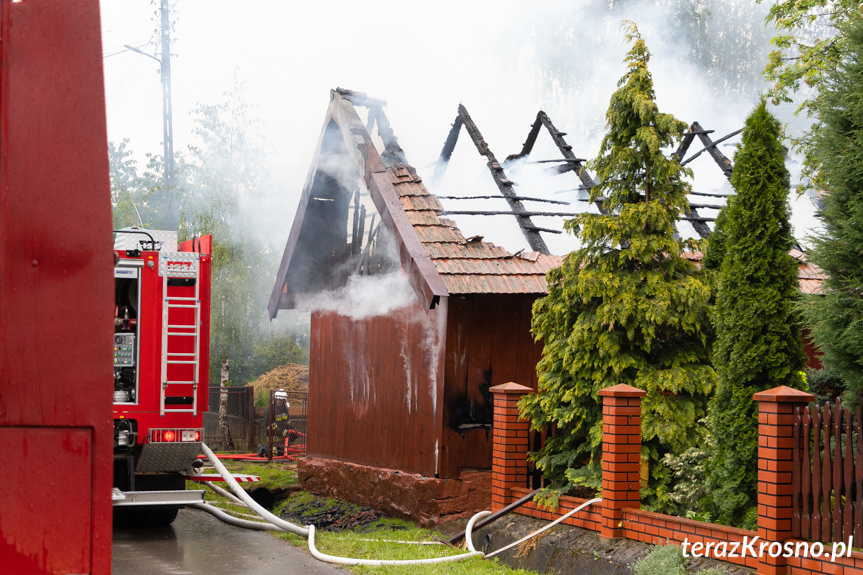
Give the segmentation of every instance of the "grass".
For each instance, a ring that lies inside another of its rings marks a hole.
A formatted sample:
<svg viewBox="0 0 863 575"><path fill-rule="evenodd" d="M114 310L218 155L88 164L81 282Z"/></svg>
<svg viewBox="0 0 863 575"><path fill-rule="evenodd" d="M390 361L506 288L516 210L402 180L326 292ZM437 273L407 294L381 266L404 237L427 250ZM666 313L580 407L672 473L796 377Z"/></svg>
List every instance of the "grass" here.
<svg viewBox="0 0 863 575"><path fill-rule="evenodd" d="M448 538L441 533L419 527L409 521L384 518L354 530L335 533L319 529L315 529L315 546L321 553L342 557L373 559L411 559L428 558L465 553L465 548L457 549L444 545L425 545L396 543L396 541L428 542ZM495 559L489 560L476 557L470 559L433 565L391 566L344 566L345 571L358 574L431 575L533 575L530 571L513 569ZM231 472L261 476L261 483L240 484L248 488L264 486L271 490L298 483L295 468L282 464L246 463L228 460L223 462ZM320 510L337 509L348 514L360 511L359 507L339 500L320 497L301 491L280 502L272 512L277 516L295 509L301 518L293 523L302 523L302 514L311 515ZM241 514L253 513L249 509L232 504L207 489L205 499L227 511ZM306 538L286 533L271 532L273 536L299 547L309 548Z"/></svg>
<svg viewBox="0 0 863 575"><path fill-rule="evenodd" d="M404 560L439 557L464 553L466 549L457 550L444 545L422 545L398 543L394 541L407 541L422 542L435 541L439 534L429 530L420 528L406 521L387 519L383 519L372 525L370 530L362 532L347 532L333 533L315 530L315 545L319 552L340 557ZM383 573L401 575L435 575L439 574L462 575L478 574L483 575L528 575L529 571L512 569L496 559L486 560L478 556L461 561L427 565L393 566L348 566L349 571L358 574L370 574ZM280 538L297 537L278 534ZM400 528L393 532L393 527Z"/></svg>
<svg viewBox="0 0 863 575"><path fill-rule="evenodd" d="M249 484L258 487L265 487L272 490L276 490L289 485L299 485L296 472L296 464L275 463L265 464L251 462L247 463L234 461L230 462L223 462L232 473L255 475L260 477L260 483Z"/></svg>

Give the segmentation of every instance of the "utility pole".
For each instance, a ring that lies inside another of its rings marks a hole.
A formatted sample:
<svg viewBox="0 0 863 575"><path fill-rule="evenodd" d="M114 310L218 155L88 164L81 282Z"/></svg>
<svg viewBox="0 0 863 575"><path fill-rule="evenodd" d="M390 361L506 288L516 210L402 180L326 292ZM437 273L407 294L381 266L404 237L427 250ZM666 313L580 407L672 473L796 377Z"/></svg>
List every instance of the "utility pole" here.
<svg viewBox="0 0 863 575"><path fill-rule="evenodd" d="M170 62L170 11L169 0L161 0L160 10L161 18L161 59L130 45L123 45L127 49L155 60L160 64L162 92L163 116L163 138L164 198L165 228L173 230L178 228L177 210L175 204L174 173L175 169L173 149L172 96Z"/></svg>
<svg viewBox="0 0 863 575"><path fill-rule="evenodd" d="M172 119L171 74L170 59L171 55L170 46L170 13L169 0L161 0L161 39L162 47L161 70L161 78L163 102L164 174L165 198L165 205L168 223L168 229L176 229L178 225L176 214L174 182L173 129Z"/></svg>

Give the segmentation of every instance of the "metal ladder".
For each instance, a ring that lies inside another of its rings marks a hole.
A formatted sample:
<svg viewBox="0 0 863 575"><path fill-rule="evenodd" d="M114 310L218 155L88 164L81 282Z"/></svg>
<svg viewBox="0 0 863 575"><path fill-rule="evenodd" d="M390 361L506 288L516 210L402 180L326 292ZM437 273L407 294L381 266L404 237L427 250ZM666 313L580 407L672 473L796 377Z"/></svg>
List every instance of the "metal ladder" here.
<svg viewBox="0 0 863 575"><path fill-rule="evenodd" d="M198 398L198 385L200 362L200 299L199 254L192 252L160 252L159 273L163 279L163 298L161 370L160 413L163 417L167 413L191 413L197 416ZM192 386L192 406L176 407L166 404L168 386ZM174 287L169 285L169 278L193 279L194 283L194 297L170 295ZM168 366L191 364L193 375L191 380L168 380ZM192 323L179 323L169 324L170 310L189 309L194 310ZM193 349L191 353L169 352L169 346L186 338L192 338Z"/></svg>

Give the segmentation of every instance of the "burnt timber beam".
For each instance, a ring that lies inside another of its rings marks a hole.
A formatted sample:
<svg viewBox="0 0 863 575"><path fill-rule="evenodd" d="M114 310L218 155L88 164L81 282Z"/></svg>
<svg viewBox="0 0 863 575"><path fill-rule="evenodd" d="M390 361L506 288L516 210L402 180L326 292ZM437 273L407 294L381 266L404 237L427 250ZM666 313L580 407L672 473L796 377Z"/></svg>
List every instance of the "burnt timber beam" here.
<svg viewBox="0 0 863 575"><path fill-rule="evenodd" d="M458 115L480 154L487 158L490 172L501 193L507 201L529 245L533 251L548 255L550 251L528 215L524 215L526 211L523 205L513 190L513 184L506 176L502 167L493 154L464 106L460 104L458 110Z"/></svg>
<svg viewBox="0 0 863 575"><path fill-rule="evenodd" d="M714 148L719 144L730 138L735 136L741 133L743 129L739 129L717 140L712 142L701 150L691 156L681 163L681 165L685 165L699 156L706 151L710 154L710 149ZM731 164L725 156L720 153L719 155L727 162L727 173L723 164L714 156L714 160L721 165L720 166L726 175L726 177L730 179L730 174L732 170Z"/></svg>
<svg viewBox="0 0 863 575"><path fill-rule="evenodd" d="M500 215L512 215L512 212L508 211L492 210L443 210L440 215L481 215L485 216ZM524 211L522 215L529 216L542 216L565 217L571 218L579 215L578 213L562 212L530 211Z"/></svg>
<svg viewBox="0 0 863 575"><path fill-rule="evenodd" d="M711 156L723 172L724 175L730 180L732 169L732 164L730 160L720 152L716 144L736 134L731 134L714 143L709 135L713 131L707 131L702 128L698 122L692 122L689 132L698 137L705 149ZM711 232L706 222L708 219L698 217L697 211L693 208L686 210L687 216L692 216L691 220L693 227L702 238L707 238ZM700 152L686 161L689 161L702 152ZM678 159L682 159L682 155Z"/></svg>
<svg viewBox="0 0 863 575"><path fill-rule="evenodd" d="M684 207L684 212L687 216L680 218L690 222L692 226L701 238L705 239L710 235L711 231L706 222L709 221L713 221L713 219L706 219L698 215L697 208L687 201Z"/></svg>
<svg viewBox="0 0 863 575"><path fill-rule="evenodd" d="M552 200L538 197L520 196L514 196L514 199L525 201L523 200L566 205L570 205L570 202L558 200ZM484 195L474 196L448 196L438 195L437 197L440 199L467 200L478 199L497 199L501 196Z"/></svg>
<svg viewBox="0 0 863 575"><path fill-rule="evenodd" d="M707 149L708 143L712 144L712 149L717 151L721 155L710 140L709 135L712 131L703 129L698 122L693 122L685 134L677 150L672 155L681 165L685 165L683 158L697 135ZM690 221L693 227L702 239L707 238L710 234L710 228L705 221L713 221L707 218L703 218L698 215L696 205L690 204L687 199L687 203L683 206L686 217L680 219ZM727 177L730 177L730 167L730 162L725 158L729 167L729 171L725 172L723 165L717 160Z"/></svg>
<svg viewBox="0 0 863 575"><path fill-rule="evenodd" d="M564 233L560 230L545 228L534 226L528 226L528 229L538 232L542 232L558 234Z"/></svg>
<svg viewBox="0 0 863 575"><path fill-rule="evenodd" d="M705 149L714 160L723 172L726 177L730 180L732 169L732 164L730 160L717 149L716 145L720 141L713 142L706 131L704 131L698 123L694 122L691 126L691 131L695 132ZM731 134L721 140L726 139L735 134Z"/></svg>
<svg viewBox="0 0 863 575"><path fill-rule="evenodd" d="M560 159L544 160L537 160L529 163L535 164L552 163L567 163L575 161L576 162L585 162L588 160L580 158L575 159L577 160Z"/></svg>
<svg viewBox="0 0 863 575"><path fill-rule="evenodd" d="M334 91L354 105L360 105L368 108L373 107L382 107L386 105L386 101L381 99L371 98L365 93L347 89L337 88Z"/></svg>
<svg viewBox="0 0 863 575"><path fill-rule="evenodd" d="M537 121L541 122L547 129L553 141L567 161L566 165L567 171L575 171L584 186L589 189L594 187L596 183L584 168L583 160L576 157L572 150L572 146L567 143L564 138L565 133L559 131L553 124L549 117L544 111L540 111L537 116ZM601 213L606 213L600 201L595 204Z"/></svg>
<svg viewBox="0 0 863 575"><path fill-rule="evenodd" d="M711 193L699 192L691 191L690 194L691 195L710 197L723 198L727 199L732 196L728 194Z"/></svg>
<svg viewBox="0 0 863 575"><path fill-rule="evenodd" d="M381 106L371 106L369 109L369 122L371 125L372 117L377 124L378 132L384 144L384 150L380 157L388 167L394 164L409 165L403 150L400 146L397 139Z"/></svg>
<svg viewBox="0 0 863 575"><path fill-rule="evenodd" d="M539 115L543 112L539 112L535 121L532 125L525 142L524 141L522 151L518 154L512 155L507 157L507 161L513 161L528 156L531 152L538 136L542 123Z"/></svg>
<svg viewBox="0 0 863 575"><path fill-rule="evenodd" d="M716 218L705 217L699 216L686 216L678 218L685 221L689 221L693 223L693 226L700 222L704 222L715 221Z"/></svg>
<svg viewBox="0 0 863 575"><path fill-rule="evenodd" d="M672 155L679 163L685 155L694 140L696 134L693 130L694 123L687 131L684 136L679 147Z"/></svg>
<svg viewBox="0 0 863 575"><path fill-rule="evenodd" d="M461 116L457 116L449 132L440 154L439 159L435 167L433 178L433 182L440 182L445 172L457 142L462 124Z"/></svg>
<svg viewBox="0 0 863 575"><path fill-rule="evenodd" d="M722 205L706 204L694 204L690 203L689 207L693 209L714 209L721 210L723 206ZM605 202L607 199L603 197L600 197L595 200L598 202ZM580 199L576 201L584 202L588 202L591 200L585 199Z"/></svg>
<svg viewBox="0 0 863 575"><path fill-rule="evenodd" d="M512 215L512 212L504 211L466 210L445 210L439 214L443 216L450 215L470 215L481 216ZM530 211L523 213L527 216L564 217L571 218L580 215L579 213L557 212ZM678 219L693 222L701 222L714 221L715 218L696 216L683 216ZM553 230L531 226L532 229L556 233L562 233L558 230Z"/></svg>
<svg viewBox="0 0 863 575"><path fill-rule="evenodd" d="M365 130L370 134L375 123L377 124L379 134L384 145L384 151L380 156L387 168L393 164L408 165L404 152L400 146L383 109L387 101L368 97L365 93L338 88L335 91L355 106L362 106L368 109L368 118Z"/></svg>

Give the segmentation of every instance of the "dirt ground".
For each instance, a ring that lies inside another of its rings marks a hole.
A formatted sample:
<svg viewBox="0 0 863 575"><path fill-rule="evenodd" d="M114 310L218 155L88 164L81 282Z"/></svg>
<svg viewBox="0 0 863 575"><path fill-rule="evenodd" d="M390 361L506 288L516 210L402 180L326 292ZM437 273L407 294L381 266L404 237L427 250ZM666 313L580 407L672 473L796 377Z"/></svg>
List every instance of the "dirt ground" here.
<svg viewBox="0 0 863 575"><path fill-rule="evenodd" d="M314 524L316 529L337 532L347 530L360 530L385 516L368 507L363 508L345 502L313 496L309 494L301 494L301 496L289 498L289 502L281 514L281 518L294 523L303 525Z"/></svg>

